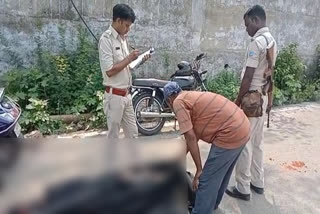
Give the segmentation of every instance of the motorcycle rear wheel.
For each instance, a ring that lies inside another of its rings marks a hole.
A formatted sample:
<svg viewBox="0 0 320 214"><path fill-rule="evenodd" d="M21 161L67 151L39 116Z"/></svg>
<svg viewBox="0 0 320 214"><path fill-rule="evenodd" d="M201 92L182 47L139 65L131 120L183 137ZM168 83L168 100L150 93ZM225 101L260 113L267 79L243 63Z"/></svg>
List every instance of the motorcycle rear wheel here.
<svg viewBox="0 0 320 214"><path fill-rule="evenodd" d="M136 96L133 100L133 106L137 123L139 133L148 136L154 135L160 132L163 127L166 120L166 118L142 118L140 113L142 111L154 113L161 113L162 105L162 100L158 96L154 97L149 93L143 93L136 95Z"/></svg>

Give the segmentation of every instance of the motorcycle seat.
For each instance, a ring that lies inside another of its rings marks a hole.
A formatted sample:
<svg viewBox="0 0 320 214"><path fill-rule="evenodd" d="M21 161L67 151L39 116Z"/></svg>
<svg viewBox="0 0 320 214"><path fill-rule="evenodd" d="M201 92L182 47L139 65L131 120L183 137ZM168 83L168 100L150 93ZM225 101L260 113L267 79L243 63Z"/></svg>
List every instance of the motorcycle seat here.
<svg viewBox="0 0 320 214"><path fill-rule="evenodd" d="M150 79L135 79L133 82L133 86L148 87L153 87L162 88L170 81L156 79L152 78L148 78Z"/></svg>

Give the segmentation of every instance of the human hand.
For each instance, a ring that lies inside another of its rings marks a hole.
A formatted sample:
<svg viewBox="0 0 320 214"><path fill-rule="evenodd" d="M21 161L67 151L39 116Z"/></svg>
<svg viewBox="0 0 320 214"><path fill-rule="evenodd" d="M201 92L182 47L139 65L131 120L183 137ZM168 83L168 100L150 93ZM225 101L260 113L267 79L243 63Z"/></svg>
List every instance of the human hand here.
<svg viewBox="0 0 320 214"><path fill-rule="evenodd" d="M202 175L202 170L197 170L197 171L194 177L192 185L193 191L196 191L198 188L199 184L199 180L201 173Z"/></svg>
<svg viewBox="0 0 320 214"><path fill-rule="evenodd" d="M133 51L129 54L128 58L130 61L131 62L138 58L140 52L138 51L140 50L135 50Z"/></svg>
<svg viewBox="0 0 320 214"><path fill-rule="evenodd" d="M152 55L148 54L144 56L142 60L142 64L146 62L146 61L152 57L150 56Z"/></svg>

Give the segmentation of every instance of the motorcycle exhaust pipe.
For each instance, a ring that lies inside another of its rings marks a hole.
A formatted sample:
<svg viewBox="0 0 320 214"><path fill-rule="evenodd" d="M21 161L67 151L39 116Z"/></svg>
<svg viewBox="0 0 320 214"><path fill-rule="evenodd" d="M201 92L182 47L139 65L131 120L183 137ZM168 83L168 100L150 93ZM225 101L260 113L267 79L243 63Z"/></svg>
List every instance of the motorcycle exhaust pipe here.
<svg viewBox="0 0 320 214"><path fill-rule="evenodd" d="M173 113L162 113L146 112L140 112L140 117L145 118L166 118L175 117L175 114Z"/></svg>

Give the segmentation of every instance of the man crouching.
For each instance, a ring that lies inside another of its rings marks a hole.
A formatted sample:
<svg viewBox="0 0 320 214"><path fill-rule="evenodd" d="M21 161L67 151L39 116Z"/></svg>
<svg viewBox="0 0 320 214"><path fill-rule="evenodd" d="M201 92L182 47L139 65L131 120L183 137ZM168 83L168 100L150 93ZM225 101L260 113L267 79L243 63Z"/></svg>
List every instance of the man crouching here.
<svg viewBox="0 0 320 214"><path fill-rule="evenodd" d="M196 193L196 199L192 214L208 214L217 209L222 199L224 193L228 185L232 171L239 156L242 150L249 139L250 128L250 124L246 116L238 106L221 95L209 92L182 91L178 84L174 82L169 82L164 88L164 95L167 102L174 112L179 124L180 132L184 135L187 145L187 153L190 152L197 169L193 182L193 188ZM199 147L198 143L199 139L212 144L209 154L204 167L202 166Z"/></svg>

